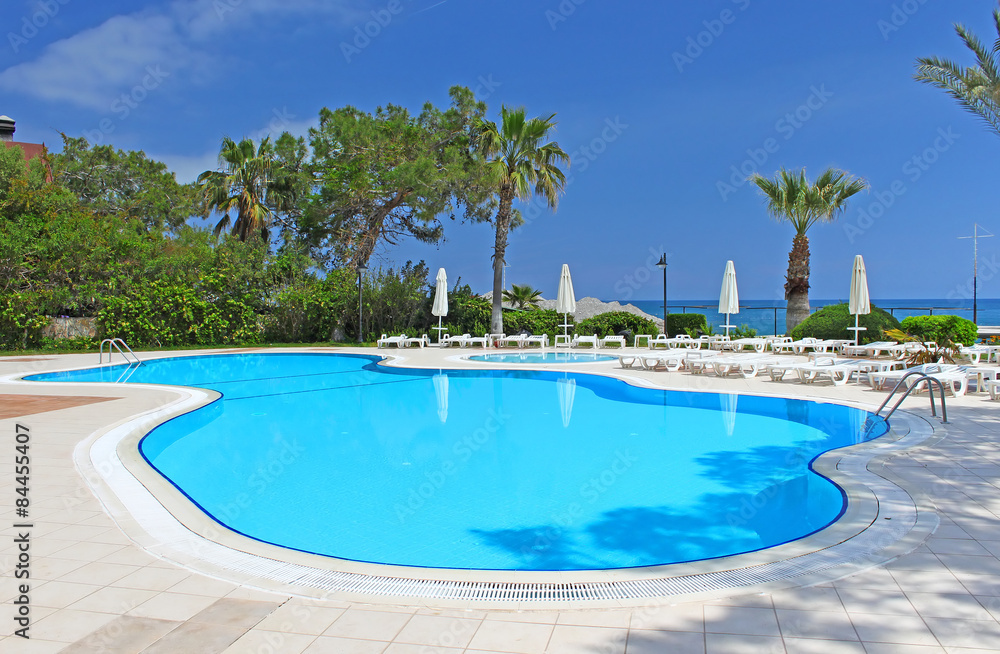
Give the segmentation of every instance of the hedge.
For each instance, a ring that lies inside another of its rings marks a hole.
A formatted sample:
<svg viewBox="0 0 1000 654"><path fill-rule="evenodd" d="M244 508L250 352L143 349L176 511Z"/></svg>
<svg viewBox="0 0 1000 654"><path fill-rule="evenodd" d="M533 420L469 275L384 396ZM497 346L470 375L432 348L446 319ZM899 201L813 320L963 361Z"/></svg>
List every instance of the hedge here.
<svg viewBox="0 0 1000 654"><path fill-rule="evenodd" d="M854 326L855 316L849 313L849 304L843 303L824 307L811 315L792 330L791 336L796 340L807 337L822 339L854 339L854 332L846 328ZM873 305L869 314L860 316L859 325L868 329L859 333L859 344L882 340L884 330L900 328L900 323L889 313Z"/></svg>
<svg viewBox="0 0 1000 654"><path fill-rule="evenodd" d="M669 337L673 337L682 334L695 336L699 330L704 333L708 333L708 323L705 315L697 313L673 313L668 316L667 323L667 332Z"/></svg>
<svg viewBox="0 0 1000 654"><path fill-rule="evenodd" d="M615 311L600 314L584 320L575 326L574 333L580 335L590 335L595 334L599 337L617 334L619 331L628 330L635 334L655 334L659 331L655 322L641 316L625 311Z"/></svg>
<svg viewBox="0 0 1000 654"><path fill-rule="evenodd" d="M905 318L901 324L902 330L922 341L933 341L941 345L948 341L968 346L974 344L978 337L978 329L975 323L967 319L953 315L940 315L936 316L913 316Z"/></svg>

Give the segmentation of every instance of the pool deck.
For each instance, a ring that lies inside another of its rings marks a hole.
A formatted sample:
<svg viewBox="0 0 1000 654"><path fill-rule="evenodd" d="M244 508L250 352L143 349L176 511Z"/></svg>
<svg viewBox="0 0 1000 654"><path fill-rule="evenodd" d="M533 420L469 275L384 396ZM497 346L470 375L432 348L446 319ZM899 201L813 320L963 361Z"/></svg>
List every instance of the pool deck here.
<svg viewBox="0 0 1000 654"><path fill-rule="evenodd" d="M983 392L948 399L949 425L931 419L926 394L906 400L902 407L936 429L922 446L878 457L877 469L902 482L936 518L936 530L923 541L910 543L896 559L842 578L766 592L737 591L709 600L662 599L633 606L590 608L584 601L569 608L523 609L367 599L321 598L267 591L250 575L241 581L204 574L205 567L178 564L141 535L139 527L104 497L99 500L79 463L79 444L137 414L161 409L177 399L177 392L107 385L0 383L0 532L0 607L0 652L21 652L312 652L410 654L567 653L808 652L927 653L970 654L1000 651L1000 405ZM807 397L876 408L886 394L864 386L717 377L620 369L616 362L526 367L608 374L668 388ZM30 641L12 635L20 581L13 577L18 555L15 477L15 435L18 423L30 428ZM391 365L485 368L489 365L454 360L482 350L318 348L314 351L357 352L395 357ZM0 357L0 376L94 365L93 355Z"/></svg>

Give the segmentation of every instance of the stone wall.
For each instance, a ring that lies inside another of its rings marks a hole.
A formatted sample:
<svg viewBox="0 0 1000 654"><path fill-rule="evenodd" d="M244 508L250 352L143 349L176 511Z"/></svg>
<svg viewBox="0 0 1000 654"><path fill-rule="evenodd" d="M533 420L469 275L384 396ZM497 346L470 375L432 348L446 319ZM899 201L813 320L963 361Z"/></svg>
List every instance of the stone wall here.
<svg viewBox="0 0 1000 654"><path fill-rule="evenodd" d="M42 330L42 336L48 338L54 338L58 339L84 337L96 338L97 332L96 318L90 317L50 317L49 322Z"/></svg>

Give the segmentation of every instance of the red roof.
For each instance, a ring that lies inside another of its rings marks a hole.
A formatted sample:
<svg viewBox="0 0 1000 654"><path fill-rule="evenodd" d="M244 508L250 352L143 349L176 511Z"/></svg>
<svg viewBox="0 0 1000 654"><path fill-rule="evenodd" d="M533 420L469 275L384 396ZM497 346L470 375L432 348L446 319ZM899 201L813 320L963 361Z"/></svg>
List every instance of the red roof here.
<svg viewBox="0 0 1000 654"><path fill-rule="evenodd" d="M26 161L41 156L45 150L44 144L39 144L8 141L3 144L8 148L18 146L23 150L25 159Z"/></svg>

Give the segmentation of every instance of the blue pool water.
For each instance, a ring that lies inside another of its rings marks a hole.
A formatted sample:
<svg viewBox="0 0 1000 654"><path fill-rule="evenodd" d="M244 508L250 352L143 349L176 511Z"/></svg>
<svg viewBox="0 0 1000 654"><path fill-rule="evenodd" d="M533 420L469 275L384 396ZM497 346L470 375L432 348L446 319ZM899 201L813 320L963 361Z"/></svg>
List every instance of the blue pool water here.
<svg viewBox="0 0 1000 654"><path fill-rule="evenodd" d="M616 356L579 352L558 352L554 351L536 352L521 352L499 353L476 355L468 357L470 360L497 363L537 364L544 363L576 363L610 361L617 360Z"/></svg>
<svg viewBox="0 0 1000 654"><path fill-rule="evenodd" d="M597 375L515 370L414 370L376 366L377 357L342 355L252 354L155 359L136 369L129 381L206 387L223 393L223 399L162 424L143 438L139 449L148 462L219 523L253 538L299 550L353 560L418 566L487 569L560 570L632 567L704 559L755 550L798 539L833 522L846 504L840 488L810 470L809 463L822 452L863 440L864 411L831 404L777 398L652 390ZM123 366L31 376L32 380L113 381L122 375Z"/></svg>

